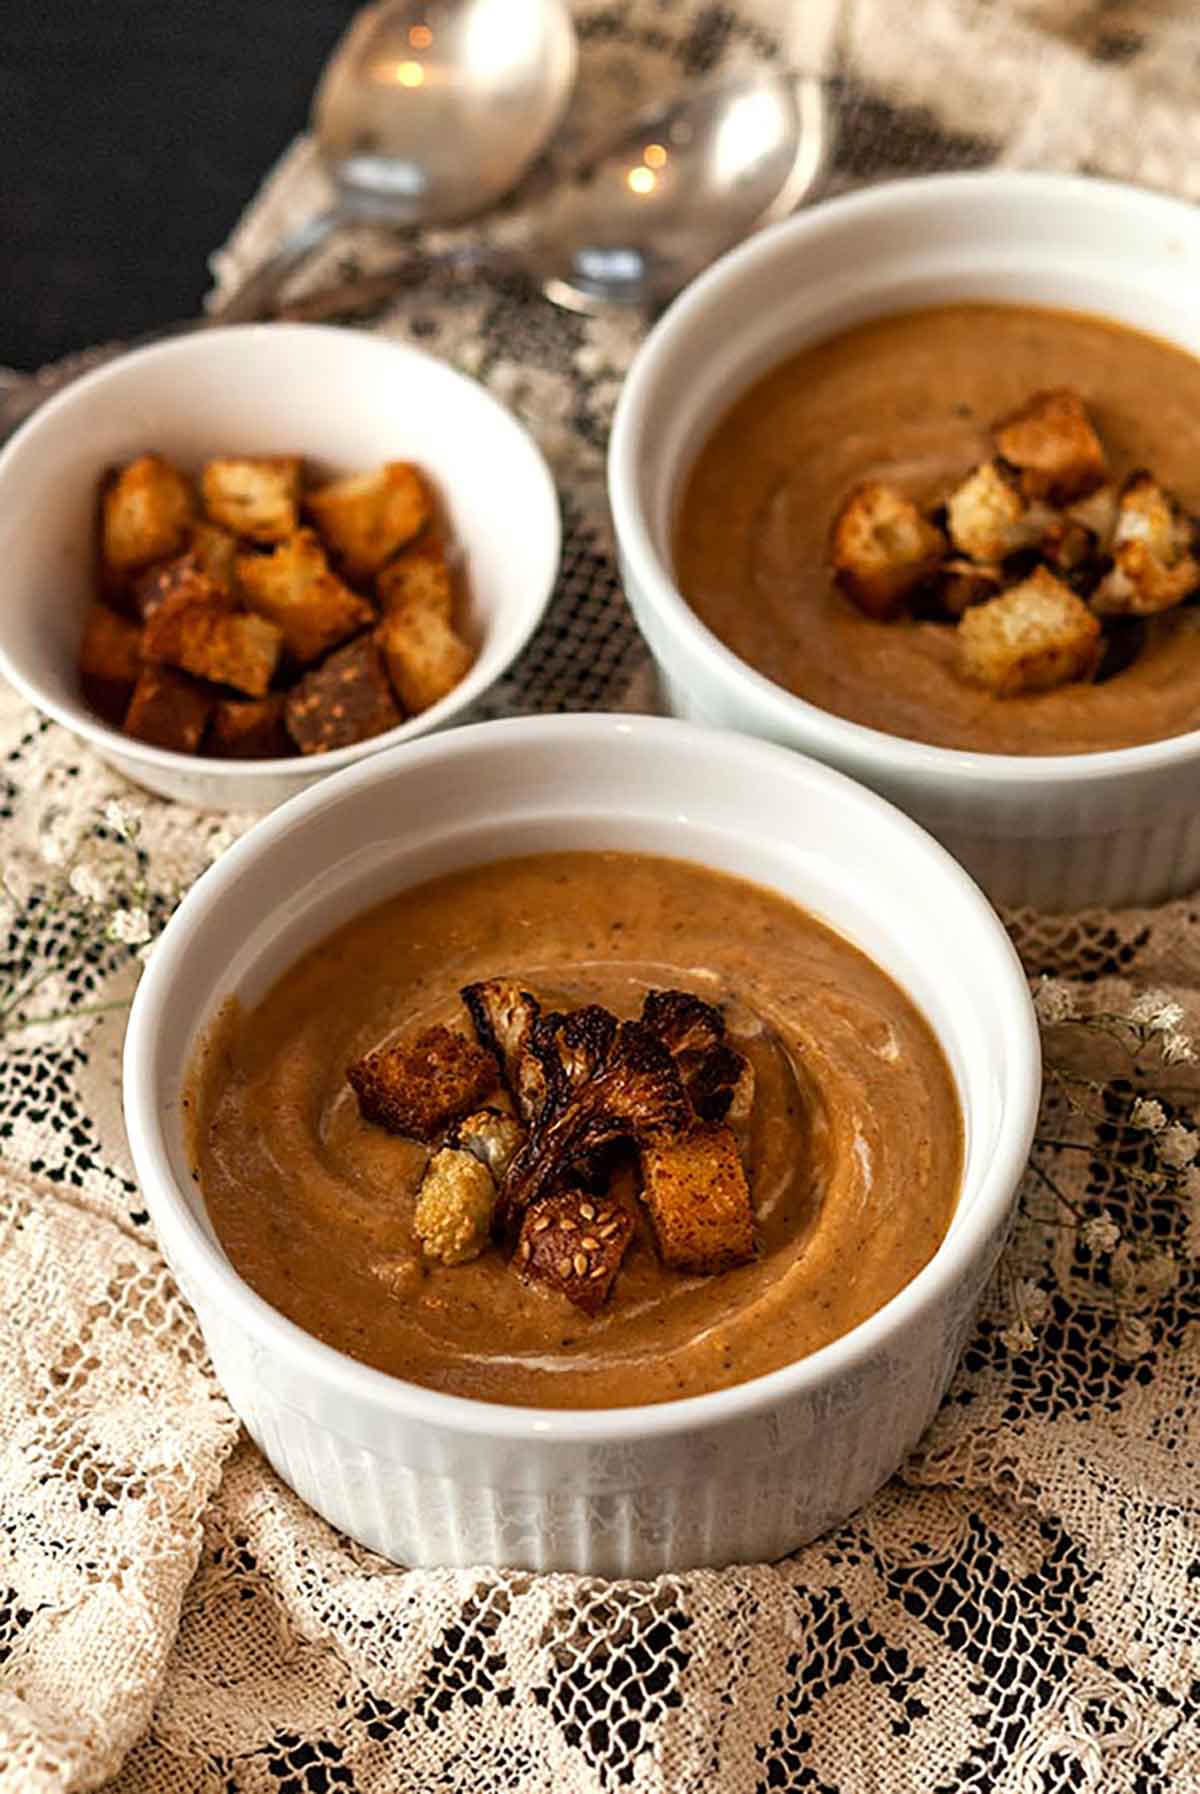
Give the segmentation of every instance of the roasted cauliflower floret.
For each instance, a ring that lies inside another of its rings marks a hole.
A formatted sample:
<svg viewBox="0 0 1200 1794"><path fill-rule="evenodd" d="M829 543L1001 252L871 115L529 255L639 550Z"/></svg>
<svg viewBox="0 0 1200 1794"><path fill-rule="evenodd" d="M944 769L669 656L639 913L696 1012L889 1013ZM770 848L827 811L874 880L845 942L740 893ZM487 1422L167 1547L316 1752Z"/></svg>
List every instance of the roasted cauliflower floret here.
<svg viewBox="0 0 1200 1794"><path fill-rule="evenodd" d="M473 1112L454 1128L451 1144L474 1155L489 1171L497 1183L502 1182L525 1137L525 1130L514 1117L492 1106Z"/></svg>
<svg viewBox="0 0 1200 1794"><path fill-rule="evenodd" d="M545 1073L539 1060L527 1050L533 1026L542 1011L537 998L511 979L495 978L464 987L460 992L480 1045L492 1053L500 1064L503 1081L521 1119L529 1126L539 1111L546 1095Z"/></svg>
<svg viewBox="0 0 1200 1794"><path fill-rule="evenodd" d="M488 1168L470 1151L445 1147L433 1154L417 1194L413 1225L427 1257L447 1265L459 1265L479 1256L488 1244L496 1195L496 1184Z"/></svg>
<svg viewBox="0 0 1200 1794"><path fill-rule="evenodd" d="M947 526L955 547L970 560L987 564L999 562L1019 550L1034 546L1051 519L1044 507L1029 504L1014 481L995 461L986 462L975 468L947 500Z"/></svg>
<svg viewBox="0 0 1200 1794"><path fill-rule="evenodd" d="M1107 474L1104 450L1078 394L1069 388L1057 388L1035 393L1023 407L997 422L992 431L999 455L1019 472L1021 490L1027 498L1064 505L1102 485Z"/></svg>
<svg viewBox="0 0 1200 1794"><path fill-rule="evenodd" d="M866 482L851 490L834 519L831 538L831 562L836 583L864 613L881 621L897 615L909 595L933 573L947 546L941 532L921 514L916 505L895 488L882 482Z"/></svg>
<svg viewBox="0 0 1200 1794"><path fill-rule="evenodd" d="M1091 598L1095 609L1103 614L1145 616L1173 608L1200 586L1200 566L1193 552L1194 526L1176 499L1143 470L1131 475L1122 487L1112 539L1113 568L1101 582Z"/></svg>
<svg viewBox="0 0 1200 1794"><path fill-rule="evenodd" d="M1044 690L1075 680L1090 678L1096 670L1101 649L1100 624L1086 604L1041 566L1023 582L996 598L968 610L958 625L959 666L964 677L1002 697Z"/></svg>

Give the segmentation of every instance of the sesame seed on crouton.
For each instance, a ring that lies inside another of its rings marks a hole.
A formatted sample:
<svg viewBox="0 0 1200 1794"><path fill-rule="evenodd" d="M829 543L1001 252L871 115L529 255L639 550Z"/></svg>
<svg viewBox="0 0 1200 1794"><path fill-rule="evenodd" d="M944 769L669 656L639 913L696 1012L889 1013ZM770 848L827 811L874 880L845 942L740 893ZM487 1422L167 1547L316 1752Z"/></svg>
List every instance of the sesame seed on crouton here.
<svg viewBox="0 0 1200 1794"><path fill-rule="evenodd" d="M610 1196L594 1196L576 1187L561 1188L530 1207L523 1217L512 1261L522 1278L558 1292L588 1315L596 1315L607 1299L635 1230L635 1218L624 1202Z"/></svg>
<svg viewBox="0 0 1200 1794"><path fill-rule="evenodd" d="M348 1079L357 1096L364 1119L399 1134L428 1142L480 1105L499 1083L499 1069L493 1054L449 1027L442 1025L427 1028L418 1035L370 1053L347 1068Z"/></svg>
<svg viewBox="0 0 1200 1794"><path fill-rule="evenodd" d="M958 625L959 667L964 677L1002 697L1044 690L1072 681L1090 678L1095 672L1101 648L1100 624L1082 600L1043 567L1038 567L1028 578L1000 596L966 611Z"/></svg>
<svg viewBox="0 0 1200 1794"><path fill-rule="evenodd" d="M265 543L279 542L297 529L302 464L297 456L216 458L205 464L200 481L207 518L238 536Z"/></svg>
<svg viewBox="0 0 1200 1794"><path fill-rule="evenodd" d="M831 562L836 583L855 604L869 616L881 621L898 615L907 597L934 571L947 546L942 534L900 491L882 482L873 481L860 484L848 494L834 520L831 537Z"/></svg>
<svg viewBox="0 0 1200 1794"><path fill-rule="evenodd" d="M158 455L144 455L123 467L104 493L102 503L101 550L106 574L116 579L178 552L184 545L195 510L194 491L185 476Z"/></svg>
<svg viewBox="0 0 1200 1794"><path fill-rule="evenodd" d="M344 584L330 568L321 539L309 528L301 528L266 554L239 555L236 565L238 583L249 607L281 628L287 653L302 666L312 662L374 621L376 612L370 601Z"/></svg>
<svg viewBox="0 0 1200 1794"><path fill-rule="evenodd" d="M1104 450L1078 394L1069 388L1056 388L1035 393L1026 404L993 425L993 435L999 455L1019 472L1021 489L1026 497L1063 505L1083 496L1104 483L1107 471Z"/></svg>
<svg viewBox="0 0 1200 1794"><path fill-rule="evenodd" d="M430 516L431 499L419 469L406 462L392 462L370 471L341 478L307 493L304 504L351 580L373 575L395 553L418 534Z"/></svg>

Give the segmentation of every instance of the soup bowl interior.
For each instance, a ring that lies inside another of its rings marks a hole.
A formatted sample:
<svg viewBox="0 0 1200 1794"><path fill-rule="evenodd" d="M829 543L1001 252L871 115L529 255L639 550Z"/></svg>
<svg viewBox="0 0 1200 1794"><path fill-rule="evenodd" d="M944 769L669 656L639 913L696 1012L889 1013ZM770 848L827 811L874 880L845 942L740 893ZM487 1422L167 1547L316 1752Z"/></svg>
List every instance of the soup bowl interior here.
<svg viewBox="0 0 1200 1794"><path fill-rule="evenodd" d="M294 1410L336 1400L336 1433L357 1451L400 1450L440 1476L481 1476L480 1440L499 1455L485 1470L528 1488L587 1486L588 1496L649 1474L678 1481L680 1441L703 1439L710 1428L750 1420L760 1452L777 1431L779 1403L797 1390L819 1391L923 1315L950 1359L1003 1235L1030 1137L1038 1090L1037 1036L1024 978L1004 931L974 886L933 841L883 802L825 769L775 748L658 719L571 717L482 725L371 760L293 801L231 849L184 901L156 950L135 1001L126 1048L126 1116L136 1162L164 1249L199 1314L228 1388L258 1439L278 1439L260 1413L265 1390ZM487 1404L417 1388L340 1356L267 1307L234 1273L213 1233L192 1171L183 1104L192 1056L228 997L252 1006L295 961L340 925L398 891L454 870L545 850L628 850L688 860L767 886L796 901L860 947L911 996L936 1032L952 1071L966 1126L962 1196L944 1244L918 1278L855 1332L803 1360L747 1384L659 1406L574 1412ZM273 1458L323 1512L393 1555L431 1550L341 1506L275 1443ZM716 1561L748 1552L710 1539L660 1556L640 1550L618 1562ZM606 1549L550 1543L516 1553L522 1562L612 1563ZM254 1393L245 1386L238 1355L253 1342ZM855 1398L870 1407L888 1395L868 1377ZM494 1542L485 1553L514 1561L513 1547ZM423 1422L419 1437L395 1429ZM462 1539L447 1554L461 1561Z"/></svg>

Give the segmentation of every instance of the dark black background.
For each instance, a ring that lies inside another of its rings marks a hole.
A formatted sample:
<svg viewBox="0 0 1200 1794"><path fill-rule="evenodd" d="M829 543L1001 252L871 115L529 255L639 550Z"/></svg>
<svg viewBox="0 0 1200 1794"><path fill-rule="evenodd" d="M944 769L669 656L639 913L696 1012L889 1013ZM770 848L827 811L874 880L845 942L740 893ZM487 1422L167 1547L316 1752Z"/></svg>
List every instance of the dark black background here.
<svg viewBox="0 0 1200 1794"><path fill-rule="evenodd" d="M351 0L39 0L0 0L0 362L28 369L88 343L120 338L196 312L209 282L205 257L222 242L269 166L303 123L321 65L355 8Z"/></svg>

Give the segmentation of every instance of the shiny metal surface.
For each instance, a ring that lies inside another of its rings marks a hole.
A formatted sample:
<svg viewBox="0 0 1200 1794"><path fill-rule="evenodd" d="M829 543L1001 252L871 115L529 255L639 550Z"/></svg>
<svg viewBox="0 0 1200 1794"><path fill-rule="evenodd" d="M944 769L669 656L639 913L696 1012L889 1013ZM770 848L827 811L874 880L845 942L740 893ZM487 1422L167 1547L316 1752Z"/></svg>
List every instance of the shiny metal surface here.
<svg viewBox="0 0 1200 1794"><path fill-rule="evenodd" d="M549 298L572 309L587 311L614 302L653 308L666 302L721 253L754 231L792 211L815 187L826 161L830 128L822 83L762 65L719 78L642 117L554 189L541 207L529 261Z"/></svg>
<svg viewBox="0 0 1200 1794"><path fill-rule="evenodd" d="M220 322L244 321L269 315L280 288L308 256L341 225L369 220L398 225L446 224L474 215L497 203L519 180L551 137L568 103L576 71L576 37L565 0L383 0L357 14L326 66L314 98L311 126L337 195L331 210L308 222L217 309Z"/></svg>

